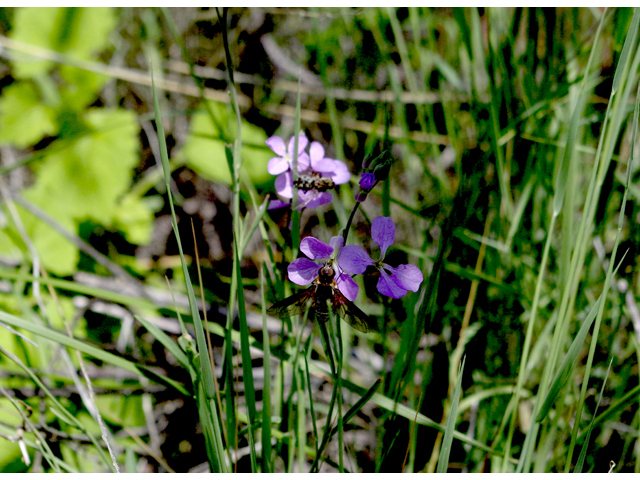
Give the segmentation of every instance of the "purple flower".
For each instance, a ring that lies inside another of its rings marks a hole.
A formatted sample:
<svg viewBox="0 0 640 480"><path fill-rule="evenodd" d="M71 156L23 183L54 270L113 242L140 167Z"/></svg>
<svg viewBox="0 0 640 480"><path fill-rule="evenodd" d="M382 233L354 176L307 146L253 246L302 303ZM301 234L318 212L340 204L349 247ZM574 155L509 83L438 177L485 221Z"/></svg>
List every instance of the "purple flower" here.
<svg viewBox="0 0 640 480"><path fill-rule="evenodd" d="M327 190L338 184L346 183L351 177L347 165L343 162L326 157L323 146L318 142L312 142L308 154L303 151L309 140L301 134L299 138L298 153L299 151L298 162L298 208L313 208L332 202L332 195ZM277 193L284 198L291 199L294 191L291 153L294 149L294 137L290 140L288 148L285 148L284 142L280 137L272 136L267 141L267 145L281 157L273 157L268 163L268 172L278 176L275 181L275 188Z"/></svg>
<svg viewBox="0 0 640 480"><path fill-rule="evenodd" d="M422 272L416 267L412 265L404 264L394 268L383 262L387 250L393 243L395 235L395 226L391 218L379 216L372 221L371 234L372 238L381 250L381 257L377 262L371 259L367 253L360 247L355 245L349 245L342 248L338 261L342 269L353 274L364 273L368 266L375 266L380 272L380 278L377 285L377 289L382 294L394 298L401 298L410 290L416 292L423 280Z"/></svg>
<svg viewBox="0 0 640 480"><path fill-rule="evenodd" d="M332 188L336 185L348 182L351 176L347 166L344 162L329 158L324 156L325 151L322 145L318 142L311 142L309 153L309 167L306 169L299 169L299 178L303 184L308 183L311 188L306 189L299 186L298 197L299 208L314 208L332 202L332 194L321 189L324 188ZM291 198L293 194L293 182L292 178L287 178L291 191L287 187L282 190L287 194L287 198ZM316 181L320 185L315 185Z"/></svg>
<svg viewBox="0 0 640 480"><path fill-rule="evenodd" d="M332 237L330 241L329 245L311 236L303 238L300 244L300 250L311 259L302 257L295 260L288 266L289 279L295 284L303 286L308 285L317 278L319 270L325 263L331 259L333 254L335 259L340 252L343 242L343 237ZM342 271L339 265L334 261L335 279L338 288L343 295L350 301L354 301L357 296L359 287L353 280L351 276ZM319 260L321 262L315 262L311 260Z"/></svg>
<svg viewBox="0 0 640 480"><path fill-rule="evenodd" d="M288 146L285 146L284 140L281 137L273 136L266 140L267 146L279 156L270 159L268 163L268 172L273 175L278 175L288 171L292 168L295 144L295 136L290 139ZM304 151L308 143L308 138L300 132L298 140L298 170L306 169L309 165L309 157Z"/></svg>

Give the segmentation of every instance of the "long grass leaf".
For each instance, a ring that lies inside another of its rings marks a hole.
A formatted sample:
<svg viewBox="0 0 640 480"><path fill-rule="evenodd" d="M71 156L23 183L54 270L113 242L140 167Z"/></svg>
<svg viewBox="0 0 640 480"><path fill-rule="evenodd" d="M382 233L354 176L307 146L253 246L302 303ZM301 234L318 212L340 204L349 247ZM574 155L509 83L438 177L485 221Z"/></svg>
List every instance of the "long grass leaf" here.
<svg viewBox="0 0 640 480"><path fill-rule="evenodd" d="M167 196L171 210L173 231L175 235L180 256L181 264L196 336L196 343L200 360L198 364L199 370L197 394L198 398L203 392L206 397L198 399L200 419L204 429L206 447L208 452L209 464L212 470L225 472L227 470L222 438L218 422L220 421L215 403L215 385L213 379L213 372L203 325L198 308L181 242L170 183L171 171L157 92L153 78L153 68L152 71L152 85L156 126L158 130L158 138Z"/></svg>
<svg viewBox="0 0 640 480"><path fill-rule="evenodd" d="M451 407L444 434L444 436L436 470L437 473L446 473L448 468L450 453L455 430L458 412L458 406L461 394L462 379L466 357L462 361L458 374L458 379L453 393Z"/></svg>
<svg viewBox="0 0 640 480"><path fill-rule="evenodd" d="M205 359L209 358L207 343L204 334L204 330L199 313L195 296L183 252L173 200L170 184L170 179L171 171L159 104L157 90L154 83L152 87L153 93L155 117L161 156L161 162L163 169L168 198L172 216L172 226L177 241L186 288L196 335L196 341L201 359ZM208 398L215 398L215 387L213 381L213 374L210 362L206 361L199 362L200 370L200 380L204 383L206 393ZM152 72L152 82L153 80L153 70Z"/></svg>
<svg viewBox="0 0 640 480"><path fill-rule="evenodd" d="M581 327L564 358L562 363L557 372L548 391L542 406L536 418L536 422L543 422L547 417L560 392L565 388L579 354L584 345L584 342L595 319L597 314L599 305L603 300L601 295L592 307L587 317L583 322Z"/></svg>
<svg viewBox="0 0 640 480"><path fill-rule="evenodd" d="M116 355L109 353L102 349L89 344L47 327L33 323L7 313L0 311L0 321L13 326L30 332L59 344L64 345L77 350L85 354L120 368L122 368L132 373L158 381L173 388L186 395L189 395L188 390L181 384L159 373L155 372L152 378L147 371L145 371L143 366L136 364Z"/></svg>
<svg viewBox="0 0 640 480"><path fill-rule="evenodd" d="M604 391L608 377L610 372L613 359L611 359L604 379L602 385L601 391L596 404L592 420L586 433L586 436L575 468L573 473L581 473L584 463L588 449L589 440L594 424L596 414L600 404L603 397Z"/></svg>
<svg viewBox="0 0 640 480"><path fill-rule="evenodd" d="M149 321L142 316L136 315L135 317L153 336L157 340L174 356L183 367L193 373L191 363L182 349L177 345L175 341L153 323Z"/></svg>
<svg viewBox="0 0 640 480"><path fill-rule="evenodd" d="M269 334L267 329L266 316L264 268L260 272L261 298L263 327L262 332L263 332L264 346L263 351L264 355L263 360L264 376L262 414L261 440L262 444L261 461L261 469L262 473L273 473L273 467L271 459L272 450L271 449L271 360L269 340Z"/></svg>
<svg viewBox="0 0 640 480"><path fill-rule="evenodd" d="M235 256L234 260L238 280L237 285L238 307L238 312L240 332L243 379L245 393L244 397L247 405L249 420L249 439L252 465L253 471L257 471L257 459L255 451L255 439L253 430L256 420L255 393L255 388L252 369L252 362L249 343L249 334L246 317L246 310L244 296L244 287L241 280L240 263L237 249L238 243L236 238L235 247Z"/></svg>

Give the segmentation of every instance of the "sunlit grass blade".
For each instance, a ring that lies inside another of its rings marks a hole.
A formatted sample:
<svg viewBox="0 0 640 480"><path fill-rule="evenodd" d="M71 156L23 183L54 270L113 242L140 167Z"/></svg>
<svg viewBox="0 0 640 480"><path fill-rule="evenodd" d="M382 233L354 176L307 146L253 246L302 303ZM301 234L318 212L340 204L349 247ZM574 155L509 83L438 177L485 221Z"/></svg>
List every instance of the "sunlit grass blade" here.
<svg viewBox="0 0 640 480"><path fill-rule="evenodd" d="M159 373L155 372L152 376L139 365L87 343L47 327L30 322L4 312L0 311L0 321L15 327L20 328L52 341L59 344L67 346L95 358L138 375L148 378L153 381L158 381L177 390L185 395L189 395L188 390L181 384Z"/></svg>
<svg viewBox="0 0 640 480"><path fill-rule="evenodd" d="M577 235L568 235L566 228L561 251L565 253L560 262L560 275L564 288L558 312L558 318L551 344L551 351L540 382L541 387L537 396L533 414L538 418L542 403L545 398L563 346L566 338L570 323L570 311L576 300L577 286L587 250L589 238L586 233L593 225L593 217L601 183L597 181L606 171L610 157L610 151L602 155L602 147L611 136L617 136L618 129L609 130L607 122L610 105L609 103L594 164L591 170L589 182L586 192L585 207L587 214L582 216ZM574 160L573 149L567 148L558 169L551 222L552 225L562 209L569 215L573 215L572 203L568 204L563 203L566 188L575 189L575 182L567 182L568 176L577 171L577 167L570 166ZM573 108L568 143L572 142L572 136L577 130L581 115L577 114L585 101L588 92L586 87L598 43L599 34L606 18L603 14L594 39L577 102ZM539 425L536 421L527 433L517 471L528 471L535 447L535 439L539 432ZM554 440L544 438L544 433L538 442L542 445L548 445ZM511 438L514 425L512 421L509 434ZM616 68L625 68L620 63ZM532 311L533 316L538 312Z"/></svg>
<svg viewBox="0 0 640 480"><path fill-rule="evenodd" d="M193 369L193 367L184 351L163 331L154 324L146 319L142 316L136 314L135 318L172 354L185 369L189 370L192 377L196 373Z"/></svg>
<svg viewBox="0 0 640 480"><path fill-rule="evenodd" d="M632 126L631 153L627 166L626 179L623 197L621 204L616 236L611 254L611 260L609 264L606 278L604 292L607 292L611 283L616 276L617 268L612 274L613 261L617 256L618 247L622 237L623 221L624 223L627 199L631 182L631 176L635 158L635 147L637 143L640 108L640 82L637 91ZM587 387L595 353L600 326L604 313L604 305L601 305L596 320L592 339L586 364L585 376L576 410L576 418L580 418L587 393ZM570 445L568 451L567 460L565 464L565 472L569 472L571 459L578 434L579 422L576 422L573 428ZM637 24L640 20L639 9L637 9L634 15L635 24L632 24L630 30L634 33L627 36L626 46L632 38L635 40L638 25ZM625 252L623 257L629 252Z"/></svg>
<svg viewBox="0 0 640 480"><path fill-rule="evenodd" d="M541 408L536 418L536 422L543 422L547 417L560 392L565 388L572 372L575 363L581 350L584 346L584 342L595 319L598 312L598 308L603 299L601 295L592 307L570 347L551 384Z"/></svg>
<svg viewBox="0 0 640 480"><path fill-rule="evenodd" d="M34 372L31 368L27 367L18 357L0 346L0 352L19 366L44 393L56 410L57 414L60 419L77 428L85 434L96 448L102 460L112 473L117 473L117 464L114 464L92 433L80 422L76 419L74 415L63 406ZM54 456L45 440L45 445L42 445L48 453L49 457ZM39 431L34 425L32 431L39 436ZM19 412L23 412L19 406L14 404ZM24 418L25 422L30 422L29 418ZM13 403L11 396L5 394L12 402ZM40 442L45 439L39 438Z"/></svg>
<svg viewBox="0 0 640 480"><path fill-rule="evenodd" d="M261 297L263 328L262 330L264 342L263 343L264 347L263 351L264 355L263 363L264 373L263 396L261 427L261 441L262 445L261 458L261 473L273 473L274 469L271 459L272 454L271 443L271 365L269 334L267 328L265 293L265 286L264 269L261 269L260 274Z"/></svg>
<svg viewBox="0 0 640 480"><path fill-rule="evenodd" d="M154 111L159 142L167 196L171 210L172 218L172 225L178 246L187 293L196 336L196 342L200 359L198 384L195 392L198 398L198 406L206 443L210 468L215 471L227 472L227 463L224 453L223 442L219 425L220 420L215 403L215 389L212 366L209 360L210 356L202 322L199 312L182 247L170 184L171 171L159 104L157 90L153 84Z"/></svg>
<svg viewBox="0 0 640 480"><path fill-rule="evenodd" d="M236 267L236 275L238 279L237 286L239 325L241 344L243 379L244 388L249 420L248 424L249 430L249 440L251 456L252 470L257 472L257 460L255 448L255 436L254 427L256 420L255 393L255 388L252 369L252 362L249 343L249 333L247 324L243 285L241 279L240 263L237 248L238 242L236 237L235 245L236 245L234 262Z"/></svg>
<svg viewBox="0 0 640 480"><path fill-rule="evenodd" d="M446 473L448 468L450 452L453 439L453 435L455 430L458 412L458 408L461 392L462 378L466 357L463 359L458 372L458 379L453 393L451 407L444 434L444 438L441 449L436 470L437 473Z"/></svg>
<svg viewBox="0 0 640 480"><path fill-rule="evenodd" d="M603 397L604 391L613 361L611 358L602 386L600 394L597 401L592 419L586 434L579 458L574 469L574 473L581 473L584 463L588 449L589 441L590 437L594 424L596 414Z"/></svg>

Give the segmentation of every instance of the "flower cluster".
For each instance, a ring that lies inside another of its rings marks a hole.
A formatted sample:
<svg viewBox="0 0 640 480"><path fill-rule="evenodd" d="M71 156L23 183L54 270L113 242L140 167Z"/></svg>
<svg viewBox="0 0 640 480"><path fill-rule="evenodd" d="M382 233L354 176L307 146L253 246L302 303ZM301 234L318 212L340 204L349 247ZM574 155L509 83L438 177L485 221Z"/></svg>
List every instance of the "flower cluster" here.
<svg viewBox="0 0 640 480"><path fill-rule="evenodd" d="M343 237L333 237L328 245L313 237L306 237L301 241L300 250L312 260L301 257L291 263L288 268L290 280L299 285L307 285L315 280L322 265L311 260L325 261L333 257L337 259L335 263L337 287L348 300L352 301L357 297L358 286L349 274L363 274L369 265L374 267L381 273L376 289L382 294L396 299L403 297L409 290L416 292L423 280L423 276L420 270L413 265L404 264L394 268L383 262L387 249L393 244L395 236L395 226L391 218L379 216L372 221L371 235L373 240L380 247L381 255L379 261L374 261L361 247L354 245L343 246Z"/></svg>
<svg viewBox="0 0 640 480"><path fill-rule="evenodd" d="M298 189L298 208L313 208L332 202L332 195L327 191L337 185L348 182L351 175L345 162L325 157L324 147L318 142L311 142L308 154L305 150L309 142L305 134L300 134L298 138L297 166L296 185ZM271 158L268 164L268 172L273 175L278 175L275 181L276 192L283 198L292 199L294 190L293 160L295 151L295 137L292 137L287 146L282 138L275 135L266 140L267 146L278 156ZM280 208L291 204L278 200L273 200L269 208Z"/></svg>

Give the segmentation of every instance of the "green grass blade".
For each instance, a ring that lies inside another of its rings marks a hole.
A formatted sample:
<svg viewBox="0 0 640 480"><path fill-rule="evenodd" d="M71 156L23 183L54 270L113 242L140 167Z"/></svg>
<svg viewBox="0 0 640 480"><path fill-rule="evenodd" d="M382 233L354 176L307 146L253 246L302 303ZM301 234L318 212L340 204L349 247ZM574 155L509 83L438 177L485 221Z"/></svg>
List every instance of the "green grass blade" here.
<svg viewBox="0 0 640 480"><path fill-rule="evenodd" d="M619 64L626 65L632 48L637 45L637 41L636 37L640 22L640 8L635 8L633 17L620 55ZM622 69L616 69L613 80L611 96L615 95L620 86L624 72Z"/></svg>
<svg viewBox="0 0 640 480"><path fill-rule="evenodd" d="M64 345L77 350L85 354L140 376L146 377L153 381L160 382L177 390L185 395L190 395L189 391L181 384L161 374L156 373L152 376L143 367L104 350L47 327L26 321L20 318L4 312L0 311L0 321L7 324L30 332L59 344Z"/></svg>
<svg viewBox="0 0 640 480"><path fill-rule="evenodd" d="M159 329L156 325L139 315L135 315L136 319L168 350L185 369L189 370L190 374L196 374L187 356L181 348L177 345L173 339L168 336L165 332Z"/></svg>
<svg viewBox="0 0 640 480"><path fill-rule="evenodd" d="M587 88L588 80L591 73L591 69L600 35L604 25L605 16L603 15L600 22L593 41L593 44L582 82L578 100L572 114L567 138L567 142L556 180L553 204L554 214L560 214L565 196L565 192L571 164L571 160L575 150L575 146L578 142L578 129L581 123L587 97L590 92Z"/></svg>
<svg viewBox="0 0 640 480"><path fill-rule="evenodd" d="M345 414L342 421L345 425L360 411L367 402L371 400L373 396L377 391L382 383L382 379L378 379L356 402ZM335 435L338 431L337 427L332 431L331 435Z"/></svg>
<svg viewBox="0 0 640 480"><path fill-rule="evenodd" d="M92 444L94 445L106 466L115 474L117 470L117 466L111 460L92 433L86 429L84 425L76 419L74 415L67 410L57 399L35 373L16 356L0 346L0 351L8 358L18 365L44 393L51 402L56 410L58 418L77 428L87 436ZM54 456L46 442L43 446L48 453L48 457ZM31 430L39 436L39 430L35 427ZM14 404L17 410L22 414L20 407ZM13 403L11 396L5 394L10 400ZM39 441L44 441L40 437Z"/></svg>
<svg viewBox="0 0 640 480"><path fill-rule="evenodd" d="M172 216L172 225L178 246L187 293L196 336L196 343L200 360L198 363L199 369L198 383L200 387L195 391L198 397L204 393L205 398L197 398L198 402L200 418L204 431L206 445L210 467L214 472L227 470L227 464L222 452L224 451L222 438L219 425L219 414L215 406L215 387L211 362L203 325L199 312L182 247L170 184L170 178L171 172L157 92L153 78L153 69L152 72L152 85L155 117L166 189Z"/></svg>
<svg viewBox="0 0 640 480"><path fill-rule="evenodd" d="M587 317L583 322L581 327L564 358L562 363L556 374L548 391L542 406L536 418L536 422L543 422L547 417L560 392L565 388L579 354L584 345L584 342L595 319L597 314L599 305L603 301L601 295L592 307Z"/></svg>
<svg viewBox="0 0 640 480"><path fill-rule="evenodd" d="M247 406L249 420L248 424L249 428L249 439L251 455L252 471L257 472L257 459L255 449L255 440L253 428L256 422L255 389L252 370L252 363L249 340L249 333L247 324L243 285L241 279L240 263L237 250L238 242L236 237L235 246L235 261L236 275L238 279L237 285L238 307L238 312L240 332L243 378L243 382L245 390L245 398Z"/></svg>
<svg viewBox="0 0 640 480"><path fill-rule="evenodd" d="M586 437L584 441L578 461L574 470L574 473L581 473L582 471L588 448L589 440L594 424L596 414L600 404L603 397L605 386L610 372L613 359L611 359L604 379L599 397L595 408L593 417L589 427L586 433Z"/></svg>
<svg viewBox="0 0 640 480"><path fill-rule="evenodd" d="M458 407L461 394L462 375L464 371L464 367L466 359L466 356L462 361L458 374L458 379L453 394L450 412L446 427L436 470L437 473L446 473L448 467L451 448L455 430L458 411Z"/></svg>
<svg viewBox="0 0 640 480"><path fill-rule="evenodd" d="M264 355L263 363L264 373L263 396L261 440L262 445L261 462L261 473L273 473L274 469L271 460L272 453L271 444L271 360L269 340L269 336L266 319L265 287L264 270L260 269L261 300L262 311L264 347L263 351Z"/></svg>
<svg viewBox="0 0 640 480"><path fill-rule="evenodd" d="M204 385L207 398L215 398L215 387L213 381L213 373L210 362L203 359L209 359L209 354L203 326L198 309L197 303L190 278L182 247L170 184L170 179L171 171L159 104L157 90L154 83L152 86L153 91L155 118L161 155L161 161L163 168L166 188L172 215L172 224L178 247L189 301L191 314L193 319L196 336L196 341L200 358L204 360L200 362L200 379ZM153 81L153 69L152 71L152 83Z"/></svg>

